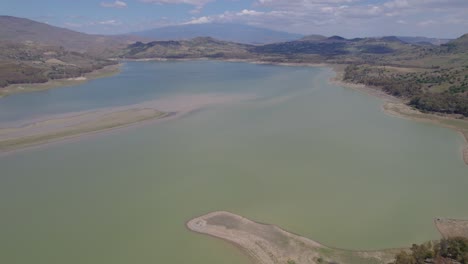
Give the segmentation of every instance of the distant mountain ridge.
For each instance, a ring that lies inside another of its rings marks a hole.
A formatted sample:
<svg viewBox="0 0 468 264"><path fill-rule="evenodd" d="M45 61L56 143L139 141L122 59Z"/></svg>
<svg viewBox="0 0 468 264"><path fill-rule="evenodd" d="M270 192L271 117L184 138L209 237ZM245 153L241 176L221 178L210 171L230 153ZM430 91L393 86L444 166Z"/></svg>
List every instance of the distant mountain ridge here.
<svg viewBox="0 0 468 264"><path fill-rule="evenodd" d="M397 36L395 37L407 43L414 44L425 45L423 44L440 45L445 44L452 40L452 39L435 38L423 37L400 36L399 36Z"/></svg>
<svg viewBox="0 0 468 264"><path fill-rule="evenodd" d="M118 63L105 59L119 49L126 47L129 43L126 37L111 37L85 34L62 28L56 27L27 19L8 16L0 16L0 87L22 83L43 83L55 79L79 77L86 73L101 69L106 66Z"/></svg>
<svg viewBox="0 0 468 264"><path fill-rule="evenodd" d="M465 34L460 37L451 41L446 44L443 45L446 46L450 49L452 50L464 52L462 51L468 51L468 34Z"/></svg>
<svg viewBox="0 0 468 264"><path fill-rule="evenodd" d="M249 49L254 46L246 44L242 44L218 40L210 37L198 37L190 40L178 40L156 41L145 43L137 42L128 46L120 55L121 58L139 59L152 58L184 59L191 58L225 58L246 59L250 57Z"/></svg>
<svg viewBox="0 0 468 264"><path fill-rule="evenodd" d="M154 39L149 35L132 37L91 35L72 31L25 19L4 16L0 16L0 87L12 84L45 82L51 79L77 77L92 71L118 62L107 58L134 59L194 59L205 58L225 60L246 60L267 63L323 63L347 65L343 79L350 82L379 87L385 92L408 100L412 106L425 111L430 111L468 116L468 34L440 45L435 45L429 42L428 38L405 38L393 36L358 38L349 39L339 36L328 37L317 35L299 37L257 28L233 26L239 30L228 30L225 24L218 28L217 38L230 37L231 41L199 36L207 35L206 25L197 25L178 27L175 33L188 28L195 28L200 31L190 31L197 37L186 40L170 40L148 41L142 39ZM241 39L245 32L251 32ZM244 41L256 43L235 43ZM273 41L268 44L258 44L264 42Z"/></svg>
<svg viewBox="0 0 468 264"><path fill-rule="evenodd" d="M111 53L113 50L123 48L127 45L133 43L137 38L129 36L116 36L92 35L78 32L63 28L53 26L28 19L9 16L0 16L0 41L8 41L21 43L30 42L34 42L42 45L61 46L71 51L86 52L96 55L105 55Z"/></svg>
<svg viewBox="0 0 468 264"><path fill-rule="evenodd" d="M319 41L323 40L327 38L326 36L315 34L311 35L307 35L300 39L298 40L303 41Z"/></svg>
<svg viewBox="0 0 468 264"><path fill-rule="evenodd" d="M299 34L278 31L245 25L224 23L208 23L206 24L192 24L164 27L138 32L134 32L129 34L156 40L187 40L199 37L210 37L220 40L248 44L263 44L288 41L297 40L303 37L303 35Z"/></svg>

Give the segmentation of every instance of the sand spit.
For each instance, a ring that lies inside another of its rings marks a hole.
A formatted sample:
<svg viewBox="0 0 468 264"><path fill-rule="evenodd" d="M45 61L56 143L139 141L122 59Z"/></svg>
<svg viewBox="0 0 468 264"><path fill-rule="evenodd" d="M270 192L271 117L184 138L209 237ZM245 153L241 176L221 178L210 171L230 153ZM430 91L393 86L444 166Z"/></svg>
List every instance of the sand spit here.
<svg viewBox="0 0 468 264"><path fill-rule="evenodd" d="M261 264L294 263L298 264L313 263L387 263L393 260L395 254L400 251L399 249L376 251L350 251L331 248L309 239L286 231L274 225L258 223L238 215L223 211L217 211L192 219L185 224L192 231L208 235L222 239L231 243L243 250L256 263Z"/></svg>
<svg viewBox="0 0 468 264"><path fill-rule="evenodd" d="M463 237L468 238L468 220L455 219L443 218L436 218L434 221L435 225L440 233L441 233L442 237L447 238L454 237L458 237L462 236Z"/></svg>
<svg viewBox="0 0 468 264"><path fill-rule="evenodd" d="M59 140L72 138L81 135L95 132L99 132L132 124L138 122L170 116L170 114L149 108L132 108L127 110L111 111L99 110L95 111L71 114L60 117L47 119L16 127L0 128L0 152L6 152L23 148L51 142Z"/></svg>
<svg viewBox="0 0 468 264"><path fill-rule="evenodd" d="M106 131L143 122L162 118L167 119L177 117L205 107L221 104L224 104L254 97L247 95L235 95L213 94L209 93L207 94L182 94L133 105L62 114L45 116L32 120L0 124L0 152L10 152L10 151L76 137L82 135L93 133Z"/></svg>

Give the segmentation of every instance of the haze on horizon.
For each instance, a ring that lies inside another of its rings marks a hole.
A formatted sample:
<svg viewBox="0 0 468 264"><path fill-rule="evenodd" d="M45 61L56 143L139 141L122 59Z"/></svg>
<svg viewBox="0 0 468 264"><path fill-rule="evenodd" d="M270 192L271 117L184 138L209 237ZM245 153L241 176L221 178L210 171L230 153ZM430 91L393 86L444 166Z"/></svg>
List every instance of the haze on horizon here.
<svg viewBox="0 0 468 264"><path fill-rule="evenodd" d="M229 23L242 24L307 35L309 34L338 35L350 38L358 37L392 35L407 36L420 36L446 38L455 38L464 34L468 25L468 1L464 0L333 0L329 1L319 0L159 0L91 0L73 1L51 0L36 1L24 0L5 0L0 2L1 14L27 18L70 29L87 33L108 34L120 34L173 25L212 23Z"/></svg>

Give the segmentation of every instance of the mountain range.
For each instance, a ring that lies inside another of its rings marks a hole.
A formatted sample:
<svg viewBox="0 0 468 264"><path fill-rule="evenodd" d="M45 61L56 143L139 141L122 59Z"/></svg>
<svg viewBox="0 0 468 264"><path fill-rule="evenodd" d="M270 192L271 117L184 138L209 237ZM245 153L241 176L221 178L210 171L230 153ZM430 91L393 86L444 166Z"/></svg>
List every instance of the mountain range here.
<svg viewBox="0 0 468 264"><path fill-rule="evenodd" d="M130 33L132 35L138 36L154 40L186 40L198 37L209 37L221 40L246 44L263 44L296 40L302 38L304 35L278 31L268 29L245 25L225 23L208 23L206 24L191 24L174 26L170 26L159 28L138 32Z"/></svg>
<svg viewBox="0 0 468 264"><path fill-rule="evenodd" d="M0 40L22 43L35 43L43 45L60 46L68 50L82 53L85 52L95 55L100 55L107 56L116 50L134 42L137 40L142 40L142 38L126 35L113 36L97 35L92 35L78 32L27 19L9 16L0 16Z"/></svg>
<svg viewBox="0 0 468 264"><path fill-rule="evenodd" d="M0 16L0 87L16 83L44 82L51 79L76 77L88 72L116 63L118 59L195 59L200 58L223 59L239 59L269 63L316 63L339 64L345 66L344 80L380 88L387 93L403 98L417 108L423 110L468 116L468 34L436 46L443 40L416 37L412 38L395 36L356 38L349 39L339 36L326 37L319 35L302 36L244 26L224 24L200 25L186 25L138 33L134 36L128 35L115 36L91 35L56 27L26 19L4 16ZM178 36L182 39L158 40ZM189 38L198 34L206 36L202 37ZM234 30L222 30L230 27ZM218 36L221 40L209 36Z"/></svg>

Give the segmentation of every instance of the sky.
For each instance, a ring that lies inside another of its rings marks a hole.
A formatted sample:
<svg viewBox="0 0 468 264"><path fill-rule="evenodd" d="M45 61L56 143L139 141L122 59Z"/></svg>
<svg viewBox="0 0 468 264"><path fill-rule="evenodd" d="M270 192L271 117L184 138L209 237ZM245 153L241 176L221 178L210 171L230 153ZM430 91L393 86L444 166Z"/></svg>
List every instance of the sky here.
<svg viewBox="0 0 468 264"><path fill-rule="evenodd" d="M209 23L227 23L244 24L307 35L312 34L319 34L327 36L338 35L350 38L357 37L398 35L399 36L421 36L445 38L456 38L468 32L468 0L290 0L123 0L0 0L0 14L22 17L82 32L100 34L118 34L140 31L153 28L175 25Z"/></svg>

